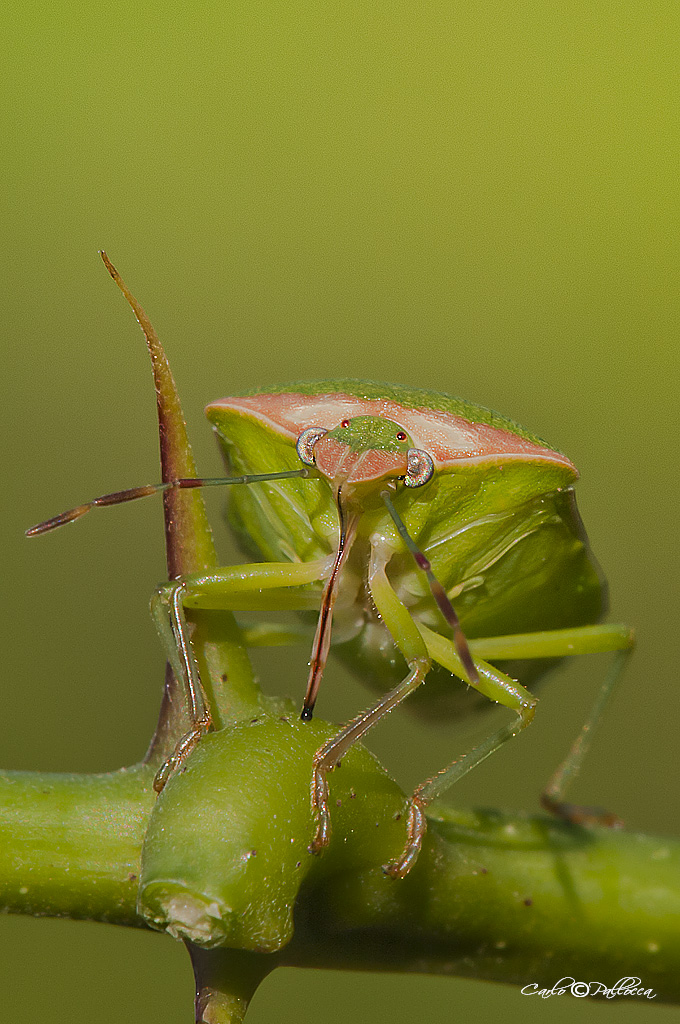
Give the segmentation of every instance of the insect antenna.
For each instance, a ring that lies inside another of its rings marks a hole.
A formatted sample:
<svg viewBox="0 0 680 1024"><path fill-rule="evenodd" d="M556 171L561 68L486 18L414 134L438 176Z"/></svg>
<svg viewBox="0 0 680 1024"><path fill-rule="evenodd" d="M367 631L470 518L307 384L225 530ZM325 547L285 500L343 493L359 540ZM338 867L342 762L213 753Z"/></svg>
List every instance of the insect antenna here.
<svg viewBox="0 0 680 1024"><path fill-rule="evenodd" d="M305 478L310 477L310 471L306 466L298 470L293 470L270 473L256 474L227 478L182 478L155 485L147 485L111 493L99 497L64 512L25 531L27 537L36 536L50 531L80 518L93 508L120 504L170 490L252 483L300 477Z"/></svg>
<svg viewBox="0 0 680 1024"><path fill-rule="evenodd" d="M381 497L402 539L413 556L417 566L426 574L431 592L443 616L452 629L455 648L465 670L468 680L473 686L479 682L479 674L472 658L468 643L457 615L442 585L437 579L432 571L430 562L418 547L408 531L393 503L389 491L382 491Z"/></svg>
<svg viewBox="0 0 680 1024"><path fill-rule="evenodd" d="M330 644L333 607L337 593L337 585L341 566L351 547L355 534L357 519L355 515L348 521L341 501L340 488L337 490L337 502L340 524L340 538L333 566L323 594L310 662L310 670L307 688L300 717L302 721L311 721L321 680L326 663Z"/></svg>

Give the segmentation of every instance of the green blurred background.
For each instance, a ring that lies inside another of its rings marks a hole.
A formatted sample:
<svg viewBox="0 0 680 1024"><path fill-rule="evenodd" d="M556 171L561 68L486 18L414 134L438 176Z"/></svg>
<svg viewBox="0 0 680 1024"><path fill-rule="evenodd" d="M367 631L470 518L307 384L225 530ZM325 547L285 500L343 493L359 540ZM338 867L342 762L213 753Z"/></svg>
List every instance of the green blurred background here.
<svg viewBox="0 0 680 1024"><path fill-rule="evenodd" d="M580 507L611 586L611 617L639 628L639 649L575 794L618 811L633 830L677 835L678 479L678 3L548 2L289 2L42 4L20 1L3 11L3 344L3 672L0 759L5 767L98 772L140 759L154 726L164 664L146 609L151 588L164 574L160 502L100 512L76 527L28 543L22 529L95 494L156 479L155 405L143 338L96 254L104 247L152 317L174 366L201 470L219 472L219 460L201 410L209 399L290 379L354 375L449 391L509 414L568 453L581 469ZM2 1020L185 1023L191 1019L192 976L182 947L168 938L99 925L9 918L0 921ZM270 977L253 1003L251 1022L452 1021L473 1015L539 1021L671 1019L678 1012L653 1006L528 1000L515 989L447 979L281 971ZM575 734L605 666L592 657L560 672L542 692L536 726L462 782L451 798L460 804L536 809L539 790ZM496 710L472 724L424 727L403 711L377 731L370 744L407 788L503 720ZM359 686L336 668L326 680L318 711L345 720L368 700ZM257 662L267 688L302 695L307 651ZM237 557L225 538L224 560Z"/></svg>

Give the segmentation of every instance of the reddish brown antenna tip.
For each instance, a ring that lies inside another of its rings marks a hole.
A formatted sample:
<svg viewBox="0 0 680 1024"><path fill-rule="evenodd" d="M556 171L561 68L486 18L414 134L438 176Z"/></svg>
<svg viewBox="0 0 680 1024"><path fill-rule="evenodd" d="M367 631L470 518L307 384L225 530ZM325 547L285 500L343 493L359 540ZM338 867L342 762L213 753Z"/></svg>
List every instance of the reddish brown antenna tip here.
<svg viewBox="0 0 680 1024"><path fill-rule="evenodd" d="M117 281L119 280L119 275L116 269L108 258L107 253L103 250L99 250L99 253L105 265L113 279Z"/></svg>

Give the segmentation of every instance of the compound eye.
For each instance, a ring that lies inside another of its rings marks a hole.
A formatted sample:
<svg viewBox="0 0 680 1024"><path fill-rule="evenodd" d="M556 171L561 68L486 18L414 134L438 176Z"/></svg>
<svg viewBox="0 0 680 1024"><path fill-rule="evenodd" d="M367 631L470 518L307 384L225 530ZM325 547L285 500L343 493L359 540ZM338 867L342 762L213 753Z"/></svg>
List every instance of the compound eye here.
<svg viewBox="0 0 680 1024"><path fill-rule="evenodd" d="M407 438L407 434L403 431L399 431L396 435L397 440L401 441L405 441Z"/></svg>
<svg viewBox="0 0 680 1024"><path fill-rule="evenodd" d="M315 465L314 447L318 440L328 432L325 428L306 428L300 435L296 443L296 451L301 461L306 465L311 466Z"/></svg>
<svg viewBox="0 0 680 1024"><path fill-rule="evenodd" d="M340 426L343 428L349 428L350 424L350 420L348 419L343 419L341 422Z"/></svg>
<svg viewBox="0 0 680 1024"><path fill-rule="evenodd" d="M407 473L404 479L405 486L412 488L423 486L432 478L434 471L434 463L432 457L425 451L414 449L409 449L407 453Z"/></svg>

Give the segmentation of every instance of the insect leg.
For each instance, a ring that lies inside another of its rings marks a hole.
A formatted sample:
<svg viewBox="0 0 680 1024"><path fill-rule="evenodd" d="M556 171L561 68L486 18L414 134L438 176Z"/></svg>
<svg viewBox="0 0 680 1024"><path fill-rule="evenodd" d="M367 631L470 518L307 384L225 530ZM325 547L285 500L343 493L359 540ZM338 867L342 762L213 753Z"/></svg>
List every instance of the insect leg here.
<svg viewBox="0 0 680 1024"><path fill-rule="evenodd" d="M163 596L166 600L161 600L159 592L152 600L152 616L162 639L175 676L184 685L192 728L179 739L173 752L156 774L153 785L156 792L160 793L172 773L183 763L203 735L210 731L213 723L206 696L191 648L188 628L182 602L187 586L179 580L164 588Z"/></svg>
<svg viewBox="0 0 680 1024"><path fill-rule="evenodd" d="M288 646L300 643L308 643L313 639L313 634L308 627L277 623L262 622L252 625L239 623L240 631L244 646L248 648L262 648Z"/></svg>
<svg viewBox="0 0 680 1024"><path fill-rule="evenodd" d="M614 652L614 659L588 717L568 754L551 779L541 797L542 807L570 822L580 824L596 824L612 827L622 824L617 816L597 808L586 807L565 802L564 797L567 788L578 772L590 746L594 731L601 718L631 654L634 644L633 632L627 626L616 624L602 624L523 634L475 639L469 642L478 666L486 664L478 659L485 657L505 659L562 657L571 655ZM425 627L420 627L432 658L459 675L450 642ZM482 683L486 683L488 678L486 671L482 670ZM491 670L499 677L503 675L496 669Z"/></svg>
<svg viewBox="0 0 680 1024"><path fill-rule="evenodd" d="M514 721L507 724L462 757L458 758L448 766L417 787L412 796L407 825L407 844L400 858L384 868L385 872L395 878L403 878L408 874L419 853L426 828L425 808L462 777L493 753L507 741L515 736L530 724L534 717L535 707L535 703L522 708Z"/></svg>
<svg viewBox="0 0 680 1024"><path fill-rule="evenodd" d="M192 728L178 742L173 753L161 767L154 781L154 787L159 793L171 775L186 759L203 735L214 726L208 699L202 684L190 637L190 631L184 608L211 608L224 609L268 607L308 607L308 595L304 592L297 597L294 593L272 600L272 592L280 588L292 588L322 579L328 570L328 558L303 563L258 563L215 570L209 574L187 576L160 586L151 601L151 613L175 676L184 689Z"/></svg>
<svg viewBox="0 0 680 1024"><path fill-rule="evenodd" d="M478 681L474 684L469 684L465 668L459 656L454 643L448 638L430 629L421 623L419 628L425 642L430 657L468 685L473 685L477 691L491 700L514 710L520 711L522 707L535 705L537 699L517 681L479 657L485 651L475 645L479 642L474 640L470 641L470 649L475 653L475 662L478 673Z"/></svg>
<svg viewBox="0 0 680 1024"><path fill-rule="evenodd" d="M407 843L401 856L393 863L385 866L385 872L395 878L406 877L417 858L426 829L425 808L457 781L530 724L534 716L537 700L531 693L510 677L478 657L478 651L471 640L470 647L474 654L479 680L475 688L493 700L516 711L517 718L502 727L472 750L417 787L412 796L407 823ZM466 672L452 641L420 624L419 629L430 656L466 682Z"/></svg>
<svg viewBox="0 0 680 1024"><path fill-rule="evenodd" d="M340 761L354 743L422 683L432 664L418 628L408 610L398 598L388 581L385 568L393 551L383 543L372 543L368 578L372 598L380 614L408 665L409 671L400 684L386 694L374 705L349 723L317 751L314 758L311 791L313 811L317 820L317 831L309 849L316 854L329 843L331 829L327 775Z"/></svg>
<svg viewBox="0 0 680 1024"><path fill-rule="evenodd" d="M432 571L430 562L409 534L405 524L399 515L391 499L390 491L386 490L381 493L381 497L402 539L411 553L418 567L425 573L433 598L451 629L457 654L465 670L465 680L474 686L479 682L479 674L472 658L467 639L462 629L456 612L445 590Z"/></svg>
<svg viewBox="0 0 680 1024"><path fill-rule="evenodd" d="M613 624L612 623L504 637L497 637L473 641L472 648L488 657L546 657L607 652L615 652L614 659L588 717L567 756L552 777L541 797L542 806L548 811L576 824L597 824L612 827L621 824L620 819L608 812L565 802L564 795L569 785L578 772L592 741L593 734L632 653L634 638L632 631L626 626Z"/></svg>
<svg viewBox="0 0 680 1024"><path fill-rule="evenodd" d="M547 810L566 820L576 824L601 825L608 827L620 827L624 824L617 815L595 808L572 804L564 801L564 797L567 787L578 772L591 744L594 731L601 719L617 683L621 677L631 654L632 649L617 652L588 717L565 759L553 775L541 796L541 804Z"/></svg>
<svg viewBox="0 0 680 1024"><path fill-rule="evenodd" d="M470 641L471 648L482 657L496 659L561 657L575 655L612 652L631 649L634 645L633 631L625 625L605 623L591 626L583 626L521 634L474 639Z"/></svg>

